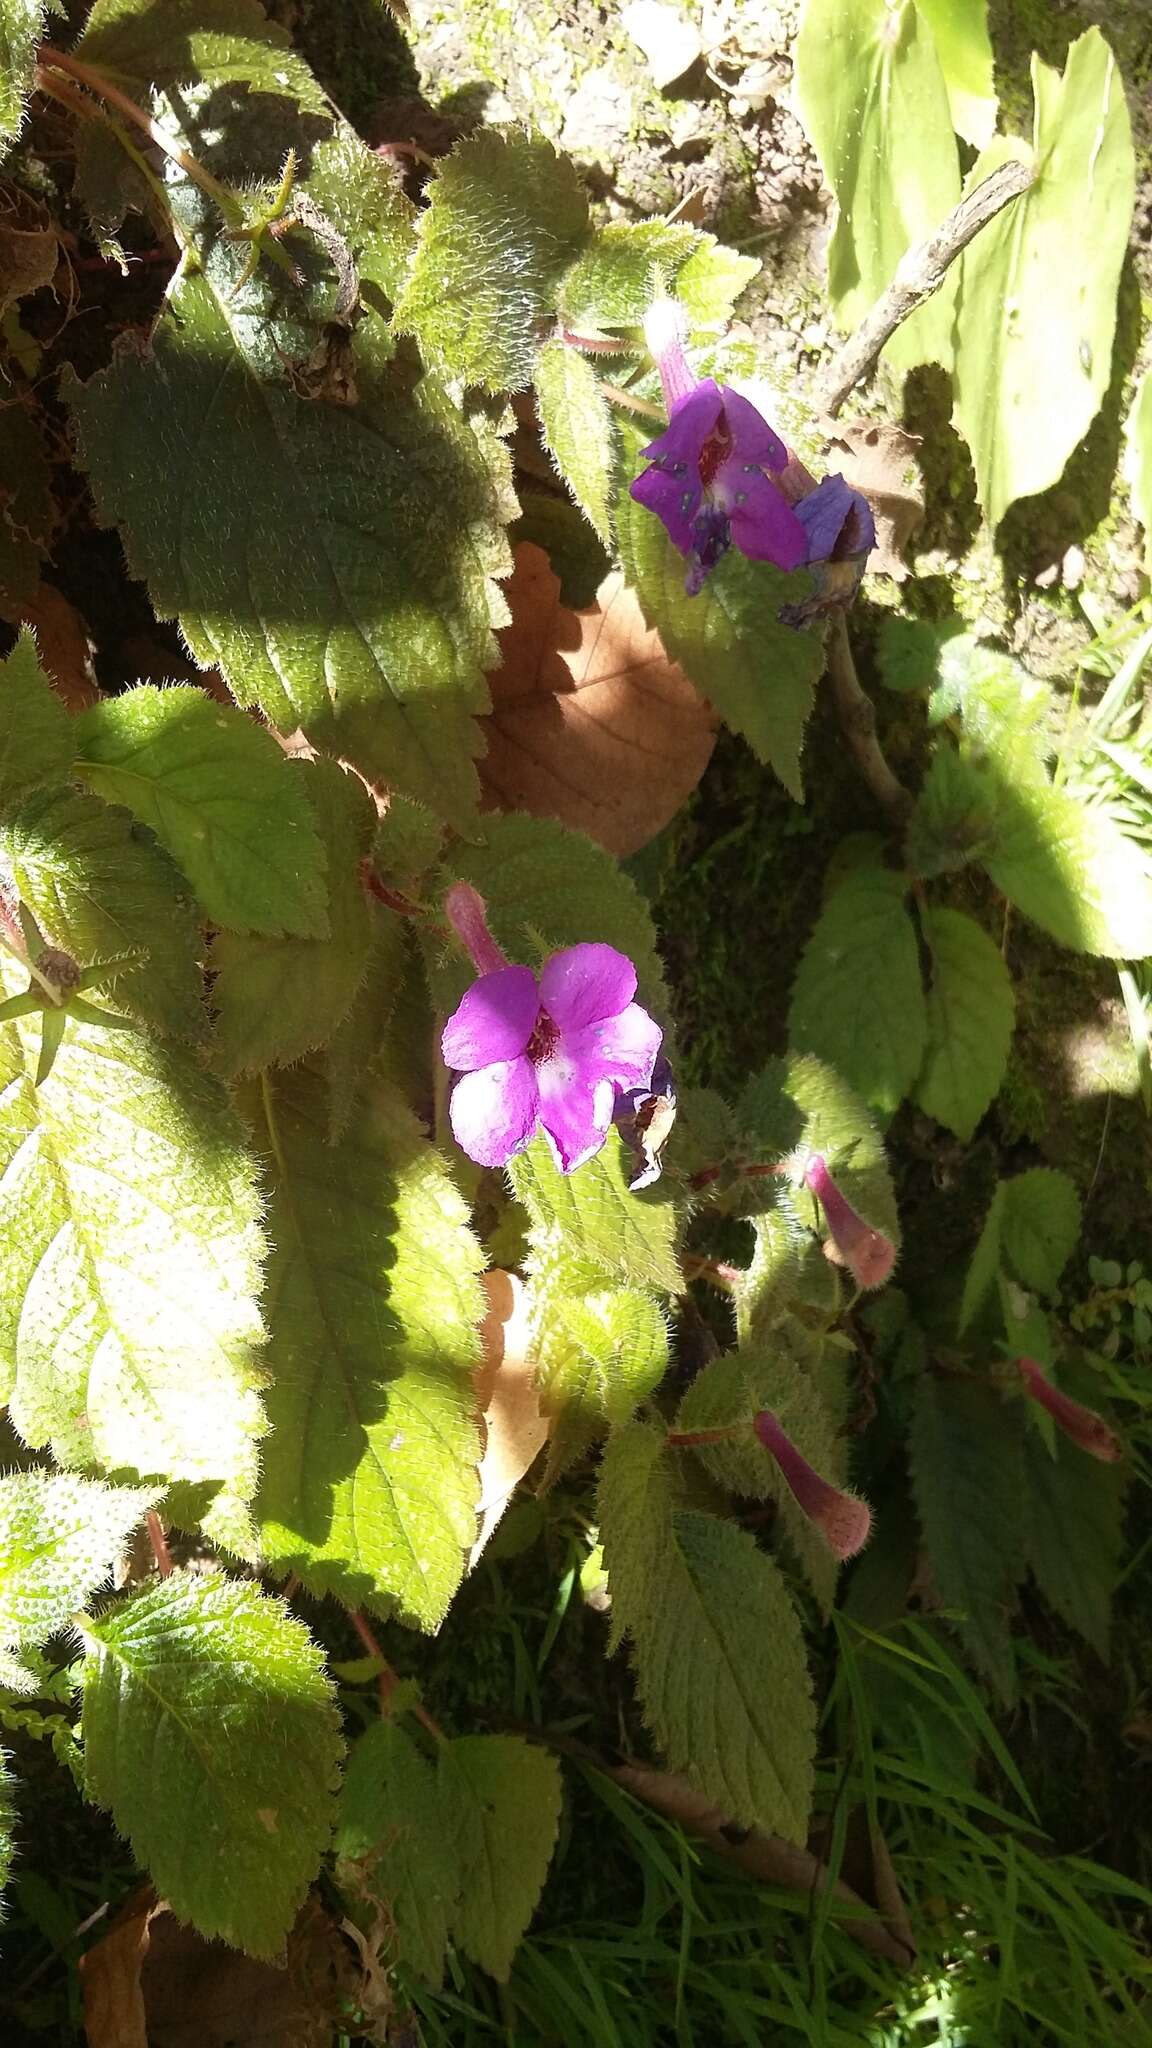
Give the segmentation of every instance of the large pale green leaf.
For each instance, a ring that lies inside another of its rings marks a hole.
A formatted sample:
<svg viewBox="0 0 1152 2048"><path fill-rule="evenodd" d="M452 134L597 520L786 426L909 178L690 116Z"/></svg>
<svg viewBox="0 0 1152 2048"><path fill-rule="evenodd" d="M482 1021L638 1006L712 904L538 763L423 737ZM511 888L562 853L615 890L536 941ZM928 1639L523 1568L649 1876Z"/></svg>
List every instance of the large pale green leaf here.
<svg viewBox="0 0 1152 2048"><path fill-rule="evenodd" d="M275 740L240 712L218 703L198 688L141 686L93 706L74 723L76 771L97 794L128 809L154 832L183 870L209 918L242 931L323 936L327 928L324 850L307 801L305 777L288 762Z"/></svg>
<svg viewBox="0 0 1152 2048"><path fill-rule="evenodd" d="M70 1024L48 1080L33 1087L39 1032L34 1021L0 1036L3 1085L0 1094L0 1355L14 1423L34 1448L50 1443L61 1464L217 1483L243 1495L254 1483L262 1424L257 1357L262 1331L256 1300L261 1242L254 1170L220 1086L186 1053L129 1034Z"/></svg>
<svg viewBox="0 0 1152 2048"><path fill-rule="evenodd" d="M26 627L19 635L15 648L0 664L0 802L5 808L39 785L63 783L69 779L74 749L68 714L40 667L33 633Z"/></svg>
<svg viewBox="0 0 1152 2048"><path fill-rule="evenodd" d="M804 1841L811 1802L815 1717L800 1625L776 1566L737 1525L676 1506L662 1434L636 1422L613 1435L604 1456L599 1496L600 1524L611 1592L614 1642L628 1636L644 1715L673 1769L684 1769L730 1818Z"/></svg>
<svg viewBox="0 0 1152 2048"><path fill-rule="evenodd" d="M590 232L587 202L574 166L544 139L480 128L438 165L421 225L418 255L396 310L397 326L415 335L426 357L441 364L450 375L493 391L522 388L532 380L537 322L555 308L559 282Z"/></svg>
<svg viewBox="0 0 1152 2048"><path fill-rule="evenodd" d="M1145 562L1152 565L1152 369L1145 371L1138 383L1126 426L1126 457L1125 468L1131 491L1133 512L1144 530Z"/></svg>
<svg viewBox="0 0 1152 2048"><path fill-rule="evenodd" d="M97 989L112 1005L156 1027L190 1037L202 1036L206 1025L202 1002L198 929L183 877L160 848L134 829L129 814L82 793L40 789L0 822L0 872L34 917L46 940L71 956L81 966L138 951L147 957L115 972Z"/></svg>
<svg viewBox="0 0 1152 2048"><path fill-rule="evenodd" d="M994 139L969 174L974 185L1014 156L1030 163L1036 176L1025 194L999 213L971 242L959 261L954 368L957 421L971 449L981 504L993 528L1015 500L1053 486L1097 413L1110 381L1118 280L1128 241L1134 194L1134 158L1124 86L1111 49L1095 26L1070 45L1064 77L1033 56L1034 131L1032 147L1014 138Z"/></svg>
<svg viewBox="0 0 1152 2048"><path fill-rule="evenodd" d="M561 1254L585 1267L590 1282L602 1275L605 1282L678 1294L684 1284L676 1253L678 1230L676 1209L663 1184L637 1193L630 1192L631 1156L614 1128L601 1152L572 1174L564 1175L556 1165L544 1138L538 1137L508 1165L514 1190L529 1213L536 1256Z"/></svg>
<svg viewBox="0 0 1152 2048"><path fill-rule="evenodd" d="M284 276L265 264L244 284L242 244L207 240L201 266L185 265L147 353L124 346L106 371L69 393L77 435L104 520L120 525L130 562L163 616L176 616L198 661L220 666L240 704L257 706L283 731L301 727L320 745L457 818L469 812L476 792L472 758L479 745L471 714L488 708L483 672L497 657L490 627L507 616L493 580L511 567L503 521L514 512L507 452L485 421L464 419L444 388L395 345L373 300L333 371L333 397L300 394L329 347L324 307L335 289L330 275L297 307L282 308Z"/></svg>
<svg viewBox="0 0 1152 2048"><path fill-rule="evenodd" d="M546 343L536 358L533 377L546 445L573 496L607 546L612 543L611 491L615 462L615 442L610 412L591 362L577 350L558 339Z"/></svg>
<svg viewBox="0 0 1152 2048"><path fill-rule="evenodd" d="M212 947L213 1001L218 1014L217 1053L221 1070L230 1075L293 1062L314 1047L329 1042L350 1012L368 966L372 943L372 910L358 870L370 846L374 820L372 806L361 784L326 760L295 771L300 789L310 796L328 873L328 934L322 938L274 937L228 931L218 932Z"/></svg>
<svg viewBox="0 0 1152 2048"><path fill-rule="evenodd" d="M1024 1567L1025 1521L1024 1462L1018 1411L974 1380L925 1373L918 1383L909 1442L912 1481L928 1558L942 1605L957 1611L962 1641L1003 1700L1010 1700L1016 1686L1009 1620Z"/></svg>
<svg viewBox="0 0 1152 2048"><path fill-rule="evenodd" d="M923 1060L927 1023L916 932L905 904L906 883L902 877L882 869L866 869L850 874L835 891L821 915L801 959L793 989L789 1020L789 1040L797 1051L813 1053L839 1073L868 1104L883 1112L893 1111L913 1085Z"/></svg>
<svg viewBox="0 0 1152 2048"><path fill-rule="evenodd" d="M922 923L931 958L925 1059L916 1088L916 1098L922 1108L964 1140L968 1140L997 1093L1004 1075L1014 1026L1015 1001L1011 978L997 946L971 917L945 907L929 907L922 912Z"/></svg>
<svg viewBox="0 0 1152 2048"><path fill-rule="evenodd" d="M257 1586L212 1574L179 1572L85 1623L82 1730L87 1787L93 1800L107 1808L174 1912L204 1933L269 1958L277 1953L329 1842L342 1745L336 1705L321 1653L302 1622Z"/></svg>
<svg viewBox="0 0 1152 2048"><path fill-rule="evenodd" d="M1004 1253L1021 1282L1033 1291L1050 1296L1056 1292L1061 1274L1077 1243L1081 1220L1081 1204L1075 1185L1067 1175L1053 1168L1034 1167L1004 1182L1001 1239Z"/></svg>
<svg viewBox="0 0 1152 2048"><path fill-rule="evenodd" d="M946 84L931 33L912 0L806 0L795 51L796 109L838 205L828 252L829 293L836 316L845 328L856 328L892 279L902 255L932 232L960 198L960 173ZM898 328L884 353L897 372L931 360L950 366L953 287L951 281Z"/></svg>
<svg viewBox="0 0 1152 2048"><path fill-rule="evenodd" d="M1010 784L1006 781L996 790L997 821L993 850L980 856L991 880L1021 912L1071 949L1115 959L1137 959L1152 954L1152 869L1142 849L1129 840L1103 809L1085 804L1063 789L1033 782Z"/></svg>
<svg viewBox="0 0 1152 2048"><path fill-rule="evenodd" d="M823 639L819 628L781 625L780 608L810 595L812 581L806 570L787 577L768 563L749 561L734 550L726 554L699 594L690 598L685 589L685 564L658 519L629 496L628 485L643 466L639 451L645 439L627 425L621 429L623 486L616 498L616 526L625 575L640 601L646 620L658 630L665 647L730 726L742 735L798 800L802 794L800 760L806 726L823 663Z"/></svg>
<svg viewBox="0 0 1152 2048"><path fill-rule="evenodd" d="M0 0L0 148L5 147L20 130L26 96L31 89L37 47L42 35L47 8L45 0Z"/></svg>
<svg viewBox="0 0 1152 2048"><path fill-rule="evenodd" d="M313 1588L434 1628L444 1617L475 1534L479 1442L471 1374L479 1352L476 1332L483 1310L476 1274L483 1261L446 1168L400 1100L381 1086L365 1094L344 1137L327 1145L327 1098L322 1076L301 1068L263 1084L261 1147L267 1158L271 1255L267 1289L272 1434L265 1448L256 1511L267 1555Z"/></svg>
<svg viewBox="0 0 1152 2048"><path fill-rule="evenodd" d="M553 1755L513 1734L463 1736L443 1746L438 1758L443 1816L457 1863L461 1888L452 1919L454 1937L469 1956L501 1981L509 1976L514 1953L534 1911L548 1870L559 1827L562 1790L558 1761Z"/></svg>
<svg viewBox="0 0 1152 2048"><path fill-rule="evenodd" d="M112 1487L68 1473L48 1472L36 1467L0 1476L0 1643L38 1644L47 1641L109 1576L134 1527L158 1496L151 1491Z"/></svg>
<svg viewBox="0 0 1152 2048"><path fill-rule="evenodd" d="M382 1907L392 1928L395 1958L425 1982L438 1987L442 1977L450 1913L460 1887L453 1840L446 1826L438 1772L394 1721L378 1720L366 1729L352 1747L341 1791L335 1842L338 1883Z"/></svg>
<svg viewBox="0 0 1152 2048"><path fill-rule="evenodd" d="M988 0L916 0L916 6L931 30L946 85L954 128L973 148L982 149L990 142L996 126L997 100L994 81L994 57L988 30Z"/></svg>
<svg viewBox="0 0 1152 2048"><path fill-rule="evenodd" d="M1025 1519L1025 1548L1027 1563L1042 1593L1056 1613L1106 1659L1108 1655L1112 1599L1121 1577L1124 1486L1119 1468L1086 1456L1058 1432L1050 1446L1036 1429L1028 1433L1025 1451L1026 1508Z"/></svg>

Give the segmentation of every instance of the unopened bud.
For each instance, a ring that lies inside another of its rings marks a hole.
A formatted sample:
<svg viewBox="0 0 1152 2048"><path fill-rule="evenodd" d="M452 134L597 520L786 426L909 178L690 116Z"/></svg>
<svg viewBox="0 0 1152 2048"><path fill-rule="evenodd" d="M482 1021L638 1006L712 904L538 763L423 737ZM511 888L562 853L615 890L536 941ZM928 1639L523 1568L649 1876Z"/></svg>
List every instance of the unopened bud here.
<svg viewBox="0 0 1152 2048"><path fill-rule="evenodd" d="M800 1509L819 1531L837 1557L847 1559L856 1554L867 1541L871 1526L871 1511L862 1499L832 1485L817 1473L797 1449L772 1411L762 1411L754 1417L754 1427L759 1440L772 1456Z"/></svg>
<svg viewBox="0 0 1152 2048"><path fill-rule="evenodd" d="M449 889L445 898L445 912L454 930L469 954L479 975L495 972L507 967L509 962L488 929L486 903L473 886L459 881Z"/></svg>
<svg viewBox="0 0 1152 2048"><path fill-rule="evenodd" d="M808 1158L804 1170L804 1182L821 1203L838 1260L848 1269L860 1289L875 1289L884 1285L891 1275L896 1259L895 1245L886 1235L866 1223L837 1186L822 1155L814 1154Z"/></svg>
<svg viewBox="0 0 1152 2048"><path fill-rule="evenodd" d="M1058 1427L1068 1438L1089 1455L1103 1462L1117 1462L1123 1454L1123 1446L1118 1435L1097 1413L1062 1393L1051 1383L1038 1363L1029 1357L1019 1357L1016 1364L1027 1394L1049 1413Z"/></svg>

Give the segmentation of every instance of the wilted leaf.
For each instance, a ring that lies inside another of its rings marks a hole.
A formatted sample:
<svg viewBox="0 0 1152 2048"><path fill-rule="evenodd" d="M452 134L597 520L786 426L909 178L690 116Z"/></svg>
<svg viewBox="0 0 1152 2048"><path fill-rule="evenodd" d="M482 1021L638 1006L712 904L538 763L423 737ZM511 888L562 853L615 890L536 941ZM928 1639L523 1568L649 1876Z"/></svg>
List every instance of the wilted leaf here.
<svg viewBox="0 0 1152 2048"><path fill-rule="evenodd" d="M92 663L89 631L79 610L53 585L41 581L19 609L20 621L34 630L40 663L51 684L70 712L80 712L99 700L99 692Z"/></svg>
<svg viewBox="0 0 1152 2048"><path fill-rule="evenodd" d="M477 1395L483 1411L485 1446L480 1465L480 1527L470 1555L470 1568L474 1567L510 1501L517 1484L531 1466L548 1437L550 1422L541 1412L534 1360L530 1348L530 1321L523 1283L517 1275L497 1269L482 1276L489 1307L480 1331L484 1355L476 1374Z"/></svg>
<svg viewBox="0 0 1152 2048"><path fill-rule="evenodd" d="M910 539L923 518L925 505L923 480L915 457L920 438L889 422L858 420L838 424L835 437L830 442L829 469L840 472L851 486L861 491L870 503L876 523L877 544L868 561L868 570L902 580L907 573L905 553Z"/></svg>
<svg viewBox="0 0 1152 2048"><path fill-rule="evenodd" d="M716 728L709 707L665 653L658 634L645 624L638 600L616 572L602 584L595 605L574 614L559 603L559 583L541 549L522 542L508 593L514 620L499 634L505 665L490 676L494 712L482 721L489 744L480 779L492 806L555 819L583 831L622 858L636 851L668 823L697 785L712 752Z"/></svg>
<svg viewBox="0 0 1152 2048"><path fill-rule="evenodd" d="M6 188L0 196L0 320L21 297L53 282L58 260L58 238L43 208L23 193Z"/></svg>

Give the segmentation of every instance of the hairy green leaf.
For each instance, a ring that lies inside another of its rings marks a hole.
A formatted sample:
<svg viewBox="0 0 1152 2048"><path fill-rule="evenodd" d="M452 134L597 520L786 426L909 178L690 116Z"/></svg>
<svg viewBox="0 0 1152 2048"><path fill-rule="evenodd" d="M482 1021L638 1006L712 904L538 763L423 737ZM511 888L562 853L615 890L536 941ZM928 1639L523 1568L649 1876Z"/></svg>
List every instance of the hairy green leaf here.
<svg viewBox="0 0 1152 2048"><path fill-rule="evenodd" d="M553 1755L513 1734L463 1736L445 1744L439 1752L439 1774L444 1821L458 1865L461 1891L452 1916L453 1935L466 1953L499 1980L507 1981L515 1951L527 1927L544 1884L559 1828L562 1788L558 1762Z"/></svg>
<svg viewBox="0 0 1152 2048"><path fill-rule="evenodd" d="M536 340L534 323L554 309L560 280L589 234L588 205L573 164L543 138L479 128L438 165L420 227L419 247L408 283L395 311L398 327L415 335L424 353L454 376L494 392L525 387L532 379Z"/></svg>
<svg viewBox="0 0 1152 2048"><path fill-rule="evenodd" d="M631 1638L633 1664L645 1717L673 1769L684 1769L733 1820L783 1834L788 1840L805 1840L811 1800L815 1718L800 1625L776 1566L745 1532L731 1523L676 1506L662 1435L638 1422L612 1435L605 1454L600 1478L600 1523L612 1597L614 1641Z"/></svg>
<svg viewBox="0 0 1152 2048"><path fill-rule="evenodd" d="M1025 1549L1027 1563L1046 1601L1067 1625L1076 1630L1105 1660L1108 1656L1112 1599L1121 1577L1124 1483L1119 1468L1086 1456L1058 1432L1050 1447L1037 1429L1027 1432L1024 1461L1026 1490Z"/></svg>
<svg viewBox="0 0 1152 2048"><path fill-rule="evenodd" d="M610 412L592 365L578 350L557 339L546 343L535 360L534 381L545 442L558 470L580 506L607 546L612 544L611 492L615 461L615 440Z"/></svg>
<svg viewBox="0 0 1152 2048"><path fill-rule="evenodd" d="M960 1634L971 1655L1005 1702L1010 1702L1016 1686L1009 1620L1024 1567L1025 1507L1023 1451L1017 1411L975 1381L925 1373L918 1383L909 1441L913 1486L927 1553L941 1602L960 1614Z"/></svg>
<svg viewBox="0 0 1152 2048"><path fill-rule="evenodd" d="M7 1882L13 1854L16 1812L12 1795L13 1780L7 1753L0 1749L0 1895ZM0 1917L3 1912L3 1901L0 1897Z"/></svg>
<svg viewBox="0 0 1152 2048"><path fill-rule="evenodd" d="M33 597L39 581L41 565L60 515L52 487L53 475L45 440L29 410L11 401L0 412L0 616L14 620ZM0 147L2 143L2 124L0 120ZM4 68L0 55L0 77ZM4 2L0 0L0 21Z"/></svg>
<svg viewBox="0 0 1152 2048"><path fill-rule="evenodd" d="M446 1169L401 1101L381 1086L364 1095L347 1132L336 1144L326 1144L327 1100L322 1076L300 1069L264 1082L261 1145L268 1163L270 1259L267 1292L272 1381L267 1400L273 1430L265 1450L256 1509L266 1554L315 1589L434 1629L446 1613L475 1533L479 1444L471 1372L479 1354L476 1330L484 1309L475 1276L483 1260Z"/></svg>
<svg viewBox="0 0 1152 2048"><path fill-rule="evenodd" d="M26 97L32 86L37 47L42 36L46 11L46 0L0 0L0 147L5 147L18 133L22 122Z"/></svg>
<svg viewBox="0 0 1152 2048"><path fill-rule="evenodd" d="M324 1672L323 1656L302 1623L256 1585L209 1573L178 1572L85 1624L82 1730L87 1787L95 1802L107 1808L174 1912L202 1932L264 1957L277 1954L328 1843L343 1745L333 1690Z"/></svg>
<svg viewBox="0 0 1152 2048"><path fill-rule="evenodd" d="M1075 1247L1080 1231L1081 1207L1076 1187L1067 1175L1053 1168L1034 1167L1005 1181L1001 1231L1003 1251L1023 1285L1046 1296L1055 1293L1063 1269Z"/></svg>
<svg viewBox="0 0 1152 2048"><path fill-rule="evenodd" d="M341 1791L335 1842L338 1883L381 1904L393 1928L395 1958L424 1982L437 1987L442 1979L450 1913L459 1890L459 1878L436 1769L394 1721L378 1720L359 1736L351 1751Z"/></svg>
<svg viewBox="0 0 1152 2048"><path fill-rule="evenodd" d="M328 870L328 936L320 938L272 937L229 931L219 931L212 946L213 1002L218 1013L217 1054L222 1072L231 1075L294 1062L312 1048L329 1042L349 1014L368 967L372 941L372 909L360 879L359 864L370 848L374 821L372 806L361 784L329 762L317 762L307 770L294 770L299 789L310 799Z"/></svg>
<svg viewBox="0 0 1152 2048"><path fill-rule="evenodd" d="M920 879L931 879L994 852L998 822L997 794L983 768L946 742L937 747L919 791L906 833L905 852L909 870Z"/></svg>
<svg viewBox="0 0 1152 2048"><path fill-rule="evenodd" d="M962 720L965 749L976 763L989 758L997 772L1011 782L1046 783L1046 761L1054 750L1052 687L1001 649L968 633L951 634L940 647L936 677L928 708L933 724L956 715Z"/></svg>
<svg viewBox="0 0 1152 2048"><path fill-rule="evenodd" d="M0 663L0 805L6 807L40 785L65 783L70 777L74 748L69 718L62 702L54 693L38 661L35 639L30 629L24 627L11 654Z"/></svg>
<svg viewBox="0 0 1152 2048"><path fill-rule="evenodd" d="M288 762L274 739L245 716L192 686L157 687L144 685L93 706L74 723L76 771L99 796L125 807L151 829L184 871L207 915L216 922L243 931L323 937L326 931L325 853L308 804L305 777Z"/></svg>
<svg viewBox="0 0 1152 2048"><path fill-rule="evenodd" d="M263 1425L256 1354L263 1333L256 1302L261 1241L254 1171L220 1086L187 1053L129 1034L70 1024L49 1079L36 1089L31 1080L39 1041L35 1023L0 1034L3 1081L0 1097L0 1349L14 1424L34 1448L49 1444L62 1464L224 1484L242 1495L252 1489Z"/></svg>
<svg viewBox="0 0 1152 2048"><path fill-rule="evenodd" d="M1152 954L1152 869L1141 847L1127 838L1103 809L1086 805L1065 790L1045 785L1005 782L998 792L998 818L994 850L982 858L991 880L1018 909L1070 949L1115 959L1137 959Z"/></svg>
<svg viewBox="0 0 1152 2048"><path fill-rule="evenodd" d="M987 20L988 0L916 0L916 7L929 26L945 80L954 128L973 148L982 149L990 142L996 126L997 98L994 82L994 61Z"/></svg>
<svg viewBox="0 0 1152 2048"><path fill-rule="evenodd" d="M304 62L292 52L286 31L269 20L259 0L162 0L162 8L153 0L96 0L76 52L85 62L141 85L166 88L208 82L219 93L227 86L239 86L250 92L289 97L313 114L332 116L332 108Z"/></svg>
<svg viewBox="0 0 1152 2048"><path fill-rule="evenodd" d="M1015 500L1041 492L1057 482L1071 452L1087 431L1109 387L1119 274L1127 247L1134 195L1134 157L1124 88L1112 51L1096 26L1071 43L1063 77L1033 54L1034 133L1031 147L1014 137L995 138L974 165L968 184L977 184L1014 157L1029 163L1035 174L1029 189L981 230L960 258L956 301L955 390L957 421L971 449L981 503L992 528Z"/></svg>
<svg viewBox="0 0 1152 2048"><path fill-rule="evenodd" d="M334 1142L346 1129L359 1088L364 1084L384 1046L396 1001L414 965L402 918L376 903L371 906L371 942L365 973L349 1011L330 1039L325 1062L329 1094L329 1140Z"/></svg>
<svg viewBox="0 0 1152 2048"><path fill-rule="evenodd" d="M893 1111L912 1087L924 1057L927 1020L916 933L904 901L906 885L902 877L884 870L863 870L849 875L828 902L803 953L793 989L789 1020L789 1039L797 1051L813 1053L842 1075L866 1102L882 1112Z"/></svg>
<svg viewBox="0 0 1152 2048"><path fill-rule="evenodd" d="M916 1088L916 1101L930 1114L966 1142L996 1095L1006 1070L1015 1017L1015 1001L1011 979L998 948L973 918L947 908L931 906L922 912L922 925L931 956L931 975L927 1003L927 1040L924 1064Z"/></svg>
<svg viewBox="0 0 1152 2048"><path fill-rule="evenodd" d="M135 1526L157 1497L154 1492L111 1487L70 1474L32 1468L0 1475L0 1642L11 1645L44 1643L109 1575Z"/></svg>
<svg viewBox="0 0 1152 2048"><path fill-rule="evenodd" d="M668 1365L668 1330L657 1303L635 1289L587 1287L586 1270L574 1267L562 1257L533 1287L533 1352L543 1412L563 1417L569 1425L589 1427L595 1435L603 1425L624 1422L661 1380Z"/></svg>
<svg viewBox="0 0 1152 2048"><path fill-rule="evenodd" d="M675 296L683 303L693 328L724 328L731 317L735 302L762 267L759 260L736 252L707 234L700 234L691 253L675 276Z"/></svg>
<svg viewBox="0 0 1152 2048"><path fill-rule="evenodd" d="M574 1173L565 1176L556 1165L544 1139L538 1136L507 1168L516 1194L529 1213L536 1256L563 1254L588 1269L590 1276L600 1276L628 1288L651 1288L675 1295L684 1284L675 1252L678 1234L676 1209L663 1186L630 1193L631 1156L614 1128L601 1152Z"/></svg>
<svg viewBox="0 0 1152 2048"><path fill-rule="evenodd" d="M628 485L639 470L642 437L627 425L620 430L623 447L622 487L616 498L616 526L625 575L640 601L646 620L658 630L665 648L714 705L727 724L742 735L796 799L802 796L800 756L823 660L823 635L813 627L794 628L780 623L780 609L811 594L811 578L806 570L787 576L767 563L749 561L733 549L724 557L699 594L690 598L685 591L685 565L658 519L629 496Z"/></svg>
<svg viewBox="0 0 1152 2048"><path fill-rule="evenodd" d="M118 968L94 988L116 1008L160 1029L189 1037L202 1037L207 1026L202 1005L198 925L181 876L166 854L149 837L136 831L128 814L83 793L41 789L0 822L0 873L32 914L48 944L64 949L80 966L121 958L133 950L147 955L140 963Z"/></svg>
<svg viewBox="0 0 1152 2048"><path fill-rule="evenodd" d="M828 291L837 317L848 330L856 328L891 281L904 252L933 232L960 197L959 166L946 85L931 33L911 0L890 6L887 0L806 0L795 56L795 106L838 204L828 251ZM894 369L902 372L928 360L951 366L952 280L896 330L884 353Z"/></svg>
<svg viewBox="0 0 1152 2048"><path fill-rule="evenodd" d="M640 328L653 301L665 290L675 290L694 328L724 324L737 297L762 267L756 259L740 255L684 223L653 220L609 223L598 230L560 285L559 308L566 325L579 332L607 328Z"/></svg>

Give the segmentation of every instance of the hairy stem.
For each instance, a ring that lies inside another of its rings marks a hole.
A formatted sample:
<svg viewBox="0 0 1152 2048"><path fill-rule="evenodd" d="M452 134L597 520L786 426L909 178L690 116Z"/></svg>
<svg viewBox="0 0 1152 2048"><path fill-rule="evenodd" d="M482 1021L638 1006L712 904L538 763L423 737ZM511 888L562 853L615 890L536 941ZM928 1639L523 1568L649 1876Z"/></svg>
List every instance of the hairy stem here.
<svg viewBox="0 0 1152 2048"><path fill-rule="evenodd" d="M392 1695L400 1682L399 1675L388 1662L370 1625L359 1610L348 1608L347 1613L354 1629L368 1655L380 1661L381 1669L377 1678L377 1684L382 1715L390 1715ZM421 1703L417 1702L409 1709L427 1732L438 1741L445 1741L443 1731Z"/></svg>
<svg viewBox="0 0 1152 2048"><path fill-rule="evenodd" d="M159 1516L155 1510L150 1509L145 1512L145 1524L158 1575L163 1579L171 1575L174 1568L165 1530Z"/></svg>
<svg viewBox="0 0 1152 2048"><path fill-rule="evenodd" d="M895 826L904 827L912 810L914 799L892 770L877 739L875 710L858 677L843 615L836 615L831 622L826 649L827 672L831 682L839 723L850 751L867 784Z"/></svg>
<svg viewBox="0 0 1152 2048"><path fill-rule="evenodd" d="M76 108L72 95L66 101L51 79L51 72L60 72L73 79L95 97L118 110L193 181L215 201L231 224L243 226L243 214L238 202L220 181L164 131L142 107L102 74L78 59L43 45L38 53L37 84L51 95Z"/></svg>

